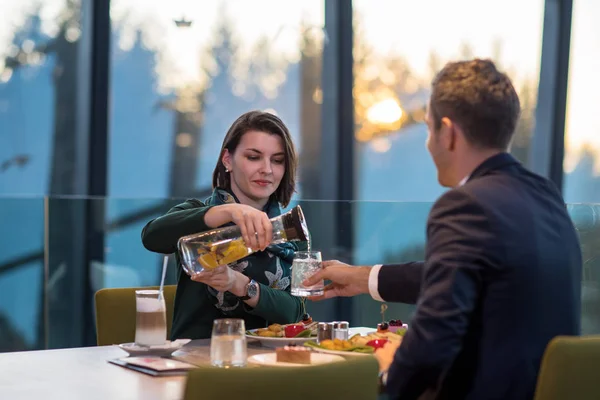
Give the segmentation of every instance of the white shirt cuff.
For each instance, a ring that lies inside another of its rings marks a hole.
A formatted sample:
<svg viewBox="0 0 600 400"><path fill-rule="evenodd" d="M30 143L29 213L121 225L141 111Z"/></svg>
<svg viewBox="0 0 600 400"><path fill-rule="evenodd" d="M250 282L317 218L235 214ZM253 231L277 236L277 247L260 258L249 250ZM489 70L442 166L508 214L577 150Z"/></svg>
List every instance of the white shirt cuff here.
<svg viewBox="0 0 600 400"><path fill-rule="evenodd" d="M378 300L376 301L384 302L379 293L378 288L378 277L379 271L383 265L379 264L381 265L376 265L371 268L369 275L368 285L369 293L373 299Z"/></svg>

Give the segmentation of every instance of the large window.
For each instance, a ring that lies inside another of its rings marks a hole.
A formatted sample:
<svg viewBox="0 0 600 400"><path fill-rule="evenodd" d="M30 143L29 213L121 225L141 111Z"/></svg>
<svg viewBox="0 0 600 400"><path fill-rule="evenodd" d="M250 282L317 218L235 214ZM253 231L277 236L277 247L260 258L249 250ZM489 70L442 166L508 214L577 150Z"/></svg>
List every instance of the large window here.
<svg viewBox="0 0 600 400"><path fill-rule="evenodd" d="M163 1L113 0L111 4L113 40L111 59L111 101L109 175L109 193L113 196L143 197L186 196L211 186L212 174L225 133L237 116L251 109L271 110L279 115L289 127L301 152L305 141L320 133L320 63L323 41L324 0L283 2L275 0L248 1L240 0L167 2ZM310 158L303 154L303 163L311 163Z"/></svg>
<svg viewBox="0 0 600 400"><path fill-rule="evenodd" d="M93 292L103 287L152 285L158 282L163 257L143 249L139 234L145 223L190 196L202 198L210 192L212 173L225 132L237 116L251 109L269 110L279 115L290 128L300 154L299 189L292 204L303 203L315 244L331 257L347 257L359 264L417 259L423 256L424 226L431 204L444 190L437 183L435 168L425 147L426 129L423 120L432 77L447 61L475 57L491 58L514 79L524 108L511 152L527 165L537 97L544 0L491 2L476 0L340 0L215 0L211 1L119 0L104 1L58 0L0 0L0 301L0 351L32 348L78 346L93 343ZM571 203L600 201L599 124L594 117L594 105L600 102L599 62L593 50L600 47L600 31L594 24L600 8L593 0L575 0L564 163L566 200ZM597 265L598 209L593 206L569 206L581 236L585 260L583 329L587 332L599 331L600 269ZM346 33L354 23L354 132L346 132L350 79L347 69L351 44ZM329 202L350 187L342 174L352 169L345 150L348 138L354 141L354 194L350 202ZM379 305L366 297L354 302L352 318L374 324ZM327 320L332 312L350 309L346 300L309 309ZM108 149L102 150L104 121L108 127ZM172 261L168 283L174 283L175 266ZM395 309L404 317L411 308ZM347 7L353 4L354 21ZM99 88L108 88L108 99ZM103 39L110 34L110 48Z"/></svg>
<svg viewBox="0 0 600 400"><path fill-rule="evenodd" d="M45 347L43 304L44 254L44 196L48 194L74 195L77 153L75 149L78 124L78 80L81 76L79 68L79 48L82 32L79 2L74 0L49 0L43 1L27 0L16 2L0 0L0 195L11 197L0 200L0 219L2 226L0 233L0 351ZM62 280L56 275L55 283Z"/></svg>
<svg viewBox="0 0 600 400"><path fill-rule="evenodd" d="M475 0L433 0L411 1L376 0L354 0L355 24L354 38L355 76L354 91L357 151L357 198L366 200L433 201L443 190L437 183L435 169L425 148L426 130L423 120L431 79L447 61L474 57L491 58L512 77L520 94L523 111L512 149L513 154L525 164L533 128L540 60L544 0L491 2ZM393 185L389 180L393 175Z"/></svg>
<svg viewBox="0 0 600 400"><path fill-rule="evenodd" d="M600 47L600 28L597 23L600 13L600 3L592 0L575 0L573 7L571 50L569 70L569 78L565 140L564 177L564 193L566 202L600 202L600 121L597 116L597 108L600 103L600 59L597 55L597 51Z"/></svg>
<svg viewBox="0 0 600 400"><path fill-rule="evenodd" d="M253 109L269 110L280 116L290 129L304 165L316 164L314 144L320 142L321 62L324 39L324 0L282 2L275 0L228 0L214 1L112 0L111 5L112 41L111 53L110 134L108 195L119 198L107 202L107 220L114 228L108 233L105 263L94 268L103 278L99 285L148 284L159 275L160 257L144 250L140 240L141 229L148 220L168 210L163 198L204 197L211 190L213 170L227 129L240 114ZM115 221L154 208L155 212L123 225Z"/></svg>
<svg viewBox="0 0 600 400"><path fill-rule="evenodd" d="M564 178L564 192L565 200L570 203L600 203L600 122L597 116L597 108L600 103L600 59L597 55L597 51L600 47L600 28L597 23L600 13L600 3L592 0L574 0L573 12L566 122L565 139ZM599 208L593 205L580 204L571 206L571 213L580 234L584 263L582 291L582 333L596 333L600 331L600 252L599 248L600 228Z"/></svg>

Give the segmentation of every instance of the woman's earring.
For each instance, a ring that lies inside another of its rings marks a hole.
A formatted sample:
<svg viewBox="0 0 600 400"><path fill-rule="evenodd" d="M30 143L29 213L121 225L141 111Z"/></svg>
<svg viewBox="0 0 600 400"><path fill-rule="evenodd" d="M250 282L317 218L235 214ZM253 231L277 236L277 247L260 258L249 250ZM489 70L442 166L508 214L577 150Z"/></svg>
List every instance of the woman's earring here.
<svg viewBox="0 0 600 400"><path fill-rule="evenodd" d="M230 172L228 168L225 168L225 172L228 173Z"/></svg>

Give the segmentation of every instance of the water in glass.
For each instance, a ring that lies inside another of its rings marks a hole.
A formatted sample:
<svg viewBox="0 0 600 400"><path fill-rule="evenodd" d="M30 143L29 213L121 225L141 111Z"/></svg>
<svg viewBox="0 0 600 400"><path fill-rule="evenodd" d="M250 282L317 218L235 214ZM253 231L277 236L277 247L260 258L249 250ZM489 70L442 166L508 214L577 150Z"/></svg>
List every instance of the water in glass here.
<svg viewBox="0 0 600 400"><path fill-rule="evenodd" d="M233 335L214 336L211 341L211 362L213 366L222 367L241 367L246 365L247 354L246 345L246 341L245 336Z"/></svg>
<svg viewBox="0 0 600 400"><path fill-rule="evenodd" d="M304 297L309 296L319 296L324 294L324 282L323 280L312 286L304 286L302 282L322 269L322 261L320 252L308 251L310 252L297 252L294 259L292 267L291 295Z"/></svg>
<svg viewBox="0 0 600 400"><path fill-rule="evenodd" d="M227 368L232 367L242 367L246 365L247 359L247 347L245 333L245 324L243 319L236 319L226 318L224 319L216 319L213 323L213 329L211 339L211 364L214 366Z"/></svg>

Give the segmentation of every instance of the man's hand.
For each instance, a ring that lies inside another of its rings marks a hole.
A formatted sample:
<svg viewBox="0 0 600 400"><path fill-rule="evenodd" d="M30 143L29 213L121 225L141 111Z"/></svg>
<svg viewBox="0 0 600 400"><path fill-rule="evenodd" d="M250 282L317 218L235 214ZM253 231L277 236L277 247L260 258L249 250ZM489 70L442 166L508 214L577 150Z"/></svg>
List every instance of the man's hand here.
<svg viewBox="0 0 600 400"><path fill-rule="evenodd" d="M311 286L316 284L322 280L328 280L332 282L325 286L325 290L324 295L320 296L309 297L309 299L316 301L327 299L340 296L343 297L348 297L370 292L368 286L369 274L372 267L359 267L347 265L336 260L323 262L323 269L304 281L302 285Z"/></svg>
<svg viewBox="0 0 600 400"><path fill-rule="evenodd" d="M388 341L384 346L376 350L375 355L379 363L380 372L387 371L389 368L394 358L396 351L401 343L401 341Z"/></svg>

